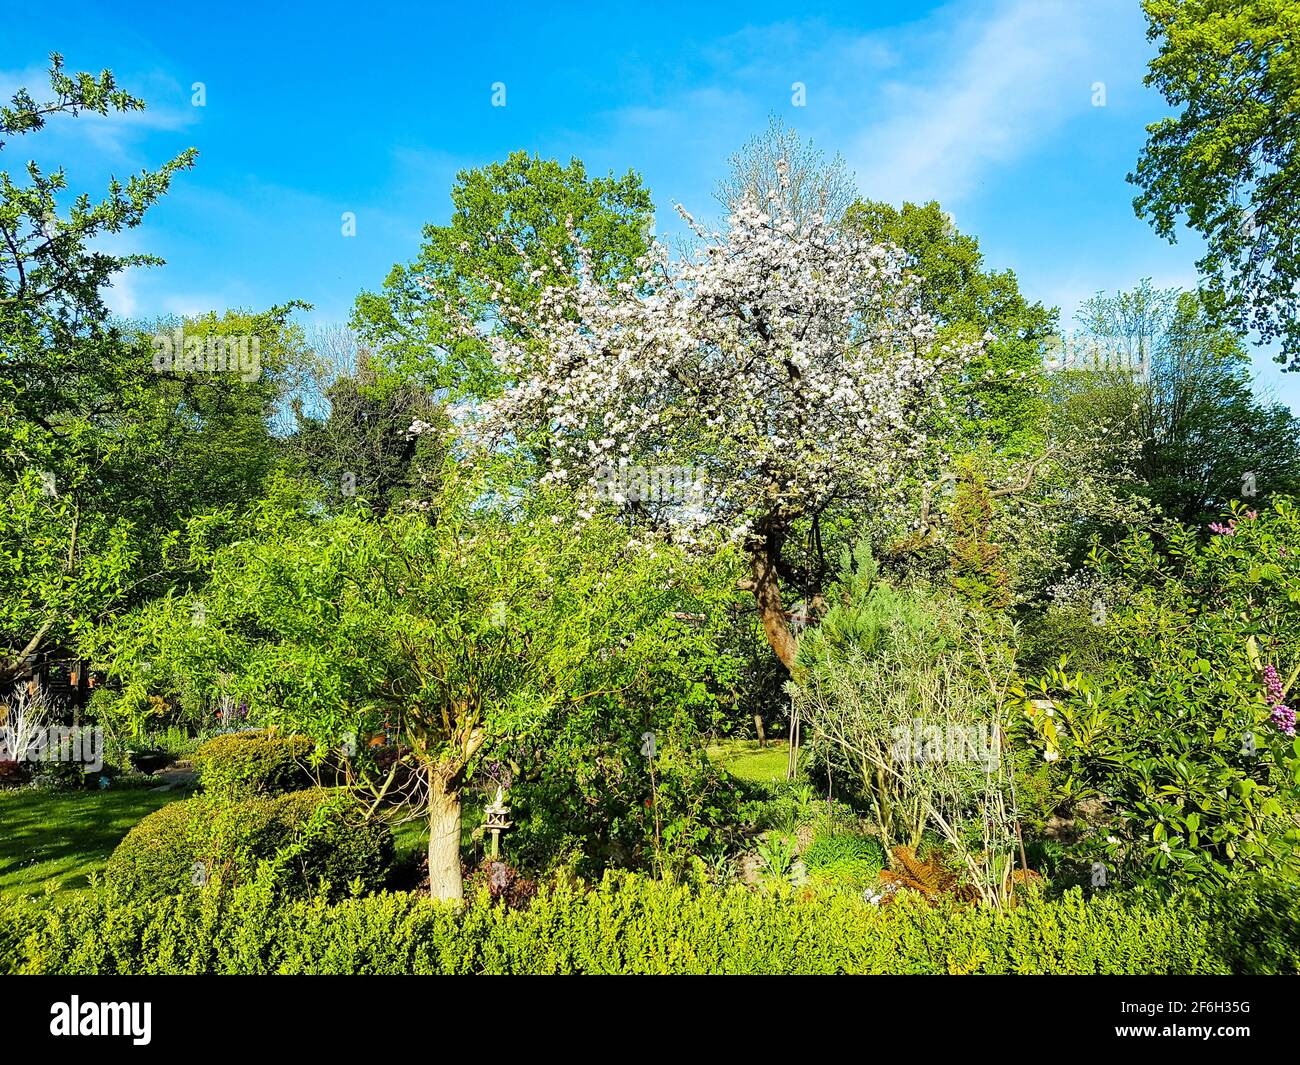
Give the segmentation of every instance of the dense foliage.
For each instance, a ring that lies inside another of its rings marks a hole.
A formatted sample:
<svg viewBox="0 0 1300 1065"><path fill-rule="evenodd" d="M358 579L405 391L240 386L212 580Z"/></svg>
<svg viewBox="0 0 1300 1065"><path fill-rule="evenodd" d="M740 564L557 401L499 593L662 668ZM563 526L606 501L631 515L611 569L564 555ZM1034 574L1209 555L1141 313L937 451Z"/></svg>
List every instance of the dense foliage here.
<svg viewBox="0 0 1300 1065"><path fill-rule="evenodd" d="M1198 264L1212 293L1237 329L1254 329L1263 340L1281 340L1280 360L1295 368L1300 350L1300 328L1294 296L1300 273L1296 236L1300 228L1300 156L1297 152L1297 123L1300 119L1300 20L1289 0L1144 0L1150 36L1160 46L1146 79L1180 112L1148 126L1148 141L1132 179L1143 189L1134 202L1140 216L1148 217L1161 235L1173 240L1180 217L1206 241L1206 253Z"/></svg>
<svg viewBox="0 0 1300 1065"><path fill-rule="evenodd" d="M1123 877L1159 882L1220 880L1261 867L1295 872L1300 833L1300 746L1285 702L1300 670L1295 650L1300 632L1300 513L1290 500L1280 500L1262 514L1239 506L1204 544L1193 530L1176 529L1165 545L1139 535L1094 556L1095 591L1057 611L1074 614L1077 626L1091 628L1089 661L1072 671L1068 659L1022 690L1027 700L1050 700L1051 713L1026 701L1030 740L1051 763L1055 799L1066 803L1100 797L1106 809L1091 828L1091 846Z"/></svg>
<svg viewBox="0 0 1300 1065"><path fill-rule="evenodd" d="M508 910L481 896L463 912L413 895L385 894L328 905L316 899L286 904L258 885L231 894L209 893L124 904L93 896L47 912L11 905L0 909L0 941L9 971L58 974L117 973L541 974L696 973L836 974L1135 974L1296 973L1300 966L1295 893L1271 888L1187 898L1170 907L1147 895L1069 896L1059 900L1031 902L1011 913L930 905L920 899L881 909L850 897L800 899L787 894L698 891L627 876L608 879L591 893L562 889L539 896L527 910Z"/></svg>
<svg viewBox="0 0 1300 1065"><path fill-rule="evenodd" d="M248 731L217 736L201 745L194 753L193 762L199 773L203 787L210 793L252 793L275 794L298 789L311 783L309 760L314 746L305 737L280 735L270 732Z"/></svg>
<svg viewBox="0 0 1300 1065"><path fill-rule="evenodd" d="M381 821L366 818L364 807L344 796L317 790L305 790L274 796L247 795L236 799L206 795L169 804L145 818L129 832L111 856L105 869L105 885L110 891L129 898L158 898L219 884L230 886L253 879L260 869L275 882L277 890L287 894L344 893L354 888L372 891L385 887L394 862L394 847L390 829Z"/></svg>

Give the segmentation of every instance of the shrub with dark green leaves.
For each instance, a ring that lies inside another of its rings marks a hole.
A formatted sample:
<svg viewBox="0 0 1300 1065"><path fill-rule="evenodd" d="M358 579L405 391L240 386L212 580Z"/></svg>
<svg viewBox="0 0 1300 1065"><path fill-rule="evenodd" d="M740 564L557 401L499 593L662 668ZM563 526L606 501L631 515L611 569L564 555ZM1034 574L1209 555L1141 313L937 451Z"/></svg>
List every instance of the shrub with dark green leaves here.
<svg viewBox="0 0 1300 1065"><path fill-rule="evenodd" d="M1011 741L1051 769L1029 795L1038 820L1059 806L1082 822L1085 803L1100 812L1092 824L1075 824L1077 862L1104 861L1111 885L1188 886L1263 874L1294 880L1300 867L1300 834L1293 812L1300 803L1300 753L1289 706L1300 692L1294 685L1300 659L1300 504L1279 496L1258 511L1238 503L1208 530L1171 526L1159 535L1136 534L1088 560L1107 596L1084 593L1073 608L1092 613L1100 644L1087 673L1064 659L1041 676L1012 687L1020 705Z"/></svg>
<svg viewBox="0 0 1300 1065"><path fill-rule="evenodd" d="M314 780L307 761L313 750L313 744L305 737L266 731L249 731L218 736L204 743L195 753L193 759L204 788L212 794L229 796L247 793L277 794L310 787Z"/></svg>
<svg viewBox="0 0 1300 1065"><path fill-rule="evenodd" d="M264 861L285 895L307 894L324 882L330 895L342 895L354 880L360 880L363 890L375 890L386 884L395 857L391 832L385 823L365 819L358 803L342 794L310 789L279 796L250 796L234 801L203 796L170 804L149 815L130 831L111 856L104 872L109 891L127 898L154 898L211 884L233 885L250 880Z"/></svg>

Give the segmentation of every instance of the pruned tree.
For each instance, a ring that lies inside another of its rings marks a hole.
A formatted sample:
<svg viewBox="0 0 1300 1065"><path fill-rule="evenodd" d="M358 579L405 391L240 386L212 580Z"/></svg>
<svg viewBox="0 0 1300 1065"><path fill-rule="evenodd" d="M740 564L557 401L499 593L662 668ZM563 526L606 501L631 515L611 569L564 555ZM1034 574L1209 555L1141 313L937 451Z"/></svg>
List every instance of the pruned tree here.
<svg viewBox="0 0 1300 1065"><path fill-rule="evenodd" d="M314 739L318 758L347 750L360 779L373 787L374 804L428 819L430 894L449 901L462 899L461 812L464 791L479 761L537 745L590 702L617 697L655 674L670 632L680 628L671 611L691 606L696 575L677 550L627 552L625 532L609 522L587 522L577 536L568 522L553 521L573 502L542 497L514 502L476 474L447 486L431 512L400 508L375 521L358 507L332 515L291 494L242 522L240 539L222 546L206 560L207 580L194 593L160 597L99 631L96 649L121 687L110 710L125 720L144 709L155 692L248 703L250 724L276 726ZM367 773L368 738L387 732L396 739L395 759L384 771ZM193 623L194 599L203 603L202 625Z"/></svg>

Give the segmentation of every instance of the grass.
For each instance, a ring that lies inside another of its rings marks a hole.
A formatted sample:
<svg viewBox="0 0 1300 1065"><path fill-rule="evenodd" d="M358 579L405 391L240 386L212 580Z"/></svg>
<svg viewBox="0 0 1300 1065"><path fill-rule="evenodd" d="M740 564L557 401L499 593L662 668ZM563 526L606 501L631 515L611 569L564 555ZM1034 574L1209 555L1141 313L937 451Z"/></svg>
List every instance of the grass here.
<svg viewBox="0 0 1300 1065"><path fill-rule="evenodd" d="M769 740L765 747L760 748L756 740L729 740L708 748L708 755L712 762L740 780L763 784L786 781L788 760L788 745L783 741Z"/></svg>
<svg viewBox="0 0 1300 1065"><path fill-rule="evenodd" d="M184 792L135 789L61 792L26 788L0 791L0 895L41 893L50 881L61 891L78 891L87 889L91 873L101 870L109 855L131 827L151 812L172 801L186 797Z"/></svg>
<svg viewBox="0 0 1300 1065"><path fill-rule="evenodd" d="M429 833L429 825L425 818L416 818L401 822L392 826L396 858L399 864L403 862L417 862L427 853Z"/></svg>

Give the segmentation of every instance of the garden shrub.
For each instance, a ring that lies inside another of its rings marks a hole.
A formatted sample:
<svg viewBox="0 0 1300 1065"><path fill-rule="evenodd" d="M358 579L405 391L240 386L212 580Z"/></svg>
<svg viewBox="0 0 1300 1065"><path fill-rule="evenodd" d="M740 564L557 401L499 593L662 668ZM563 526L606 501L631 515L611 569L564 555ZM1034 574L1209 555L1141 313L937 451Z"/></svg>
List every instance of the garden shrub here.
<svg viewBox="0 0 1300 1065"><path fill-rule="evenodd" d="M528 759L538 764L538 776L510 785L516 824L509 845L524 865L546 869L577 854L582 875L596 879L606 868L659 869L670 875L683 875L694 855L726 840L738 801L738 785L709 761L698 729L689 710L665 702L645 709L621 691L618 698L594 698L566 711L542 750ZM650 778L650 760L640 752L647 731L655 734L654 781Z"/></svg>
<svg viewBox="0 0 1300 1065"><path fill-rule="evenodd" d="M965 497L964 533L957 530L960 575L953 577L962 596L956 598L913 584L883 580L866 541L841 556L840 575L819 625L799 641L799 668L788 687L798 719L806 724L807 745L827 773L871 812L882 843L918 847L926 830L940 829L947 846L972 873L972 884L988 902L1001 892L1017 843L1011 772L996 740L1003 688L1014 678L1013 630L998 612L1009 594L992 546L979 538L980 487L959 475L958 504Z"/></svg>
<svg viewBox="0 0 1300 1065"><path fill-rule="evenodd" d="M121 842L106 864L105 883L112 893L129 898L154 898L211 882L232 885L251 878L261 862L268 862L280 888L287 894L305 894L324 881L332 895L340 894L356 879L369 891L385 886L395 860L391 830L382 822L363 819L358 804L344 795L315 789L278 796L249 796L237 801L215 801L209 795L170 804L144 818Z"/></svg>
<svg viewBox="0 0 1300 1065"><path fill-rule="evenodd" d="M288 736L270 731L248 731L218 736L206 742L195 752L193 760L205 789L213 794L230 795L245 793L277 794L306 788L314 782L306 762L313 749L311 741L301 736Z"/></svg>
<svg viewBox="0 0 1300 1065"><path fill-rule="evenodd" d="M144 897L162 894L177 890L190 880L195 859L189 832L196 800L186 800L168 804L147 815L131 829L114 850L106 863L104 875L107 885L128 895Z"/></svg>
<svg viewBox="0 0 1300 1065"><path fill-rule="evenodd" d="M1089 559L1109 593L1081 606L1094 611L1104 652L1086 673L1064 660L1014 691L1022 702L1013 739L1049 766L1047 794L1030 793L1038 815L1058 806L1076 816L1085 801L1104 813L1091 824L1074 826L1076 860L1104 862L1110 883L1171 887L1260 875L1293 878L1300 865L1300 837L1292 811L1300 799L1300 750L1285 700L1300 664L1294 649L1300 644L1300 507L1278 498L1260 513L1237 504L1206 542L1199 530L1173 526L1160 540L1138 533Z"/></svg>
<svg viewBox="0 0 1300 1065"><path fill-rule="evenodd" d="M1070 893L1058 899L1029 898L1008 913L902 894L889 907L876 907L848 894L804 898L790 891L696 890L631 875L610 875L590 892L563 886L542 893L525 909L508 909L479 892L463 910L405 892L346 898L332 904L322 897L284 900L262 878L227 892L208 890L146 900L127 900L100 893L72 898L52 906L0 906L0 944L16 944L15 955L3 963L13 972L58 974L267 973L447 974L572 973L1152 974L1297 973L1300 967L1300 903L1292 890L1265 887L1206 895L1193 892L1162 900L1150 892Z"/></svg>
<svg viewBox="0 0 1300 1065"><path fill-rule="evenodd" d="M22 945L26 938L39 930L38 910L32 902L15 895L0 894L0 976L10 975L16 971Z"/></svg>
<svg viewBox="0 0 1300 1065"><path fill-rule="evenodd" d="M274 822L283 834L277 854L277 861L292 883L310 889L322 881L338 890L358 880L364 890L375 890L385 885L394 864L395 846L390 827L382 821L365 818L362 806L344 794L314 790L291 793L270 800Z"/></svg>
<svg viewBox="0 0 1300 1065"><path fill-rule="evenodd" d="M31 784L44 790L53 791L73 791L83 789L94 784L99 774L89 774L81 763L73 761L42 760L28 764Z"/></svg>

